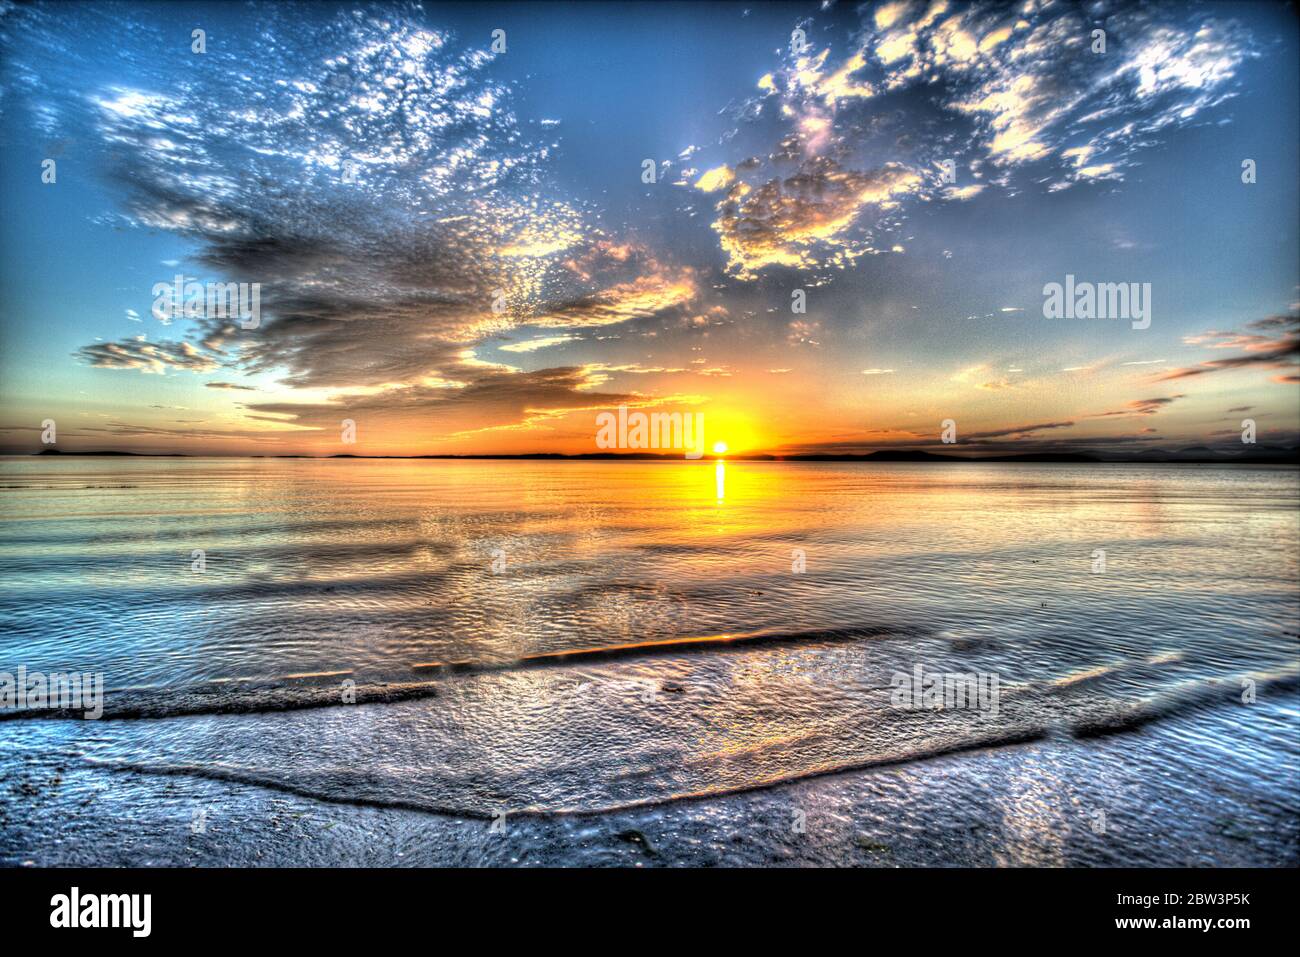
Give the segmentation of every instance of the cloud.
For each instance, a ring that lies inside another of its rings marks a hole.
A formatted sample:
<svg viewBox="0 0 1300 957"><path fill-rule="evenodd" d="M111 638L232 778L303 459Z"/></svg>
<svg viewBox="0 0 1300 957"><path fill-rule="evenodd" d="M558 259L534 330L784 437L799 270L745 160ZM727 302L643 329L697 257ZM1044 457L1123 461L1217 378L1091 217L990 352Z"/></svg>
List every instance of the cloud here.
<svg viewBox="0 0 1300 957"><path fill-rule="evenodd" d="M501 351L520 353L534 352L540 349L552 347L574 341L580 341L580 337L572 335L559 335L555 336L541 337L521 342L508 344L500 346Z"/></svg>
<svg viewBox="0 0 1300 957"><path fill-rule="evenodd" d="M134 369L146 373L165 374L168 369L184 370L194 372L209 372L220 368L219 357L206 353L188 341L151 343L134 340L112 343L97 343L81 347L76 355L89 365L99 368Z"/></svg>
<svg viewBox="0 0 1300 957"><path fill-rule="evenodd" d="M473 380L455 388L430 385L406 385L371 394L339 396L330 401L310 403L282 401L248 404L251 412L285 417L297 424L325 430L337 430L342 418L354 418L360 430L378 427L415 430L419 434L478 431L514 426L577 411L605 408L622 404L640 404L652 400L635 394L586 391L596 380L591 372L581 367L565 367L525 372L507 372L496 368L480 370Z"/></svg>
<svg viewBox="0 0 1300 957"><path fill-rule="evenodd" d="M1228 370L1256 368L1267 370L1284 370L1283 374L1271 377L1273 381L1287 383L1296 381L1297 367L1300 363L1300 312L1287 315L1275 315L1249 323L1247 327L1253 332L1230 332L1212 331L1184 338L1185 343L1211 349L1239 349L1242 354L1221 359L1208 360L1193 366L1176 368L1158 377L1153 381L1164 381L1190 378Z"/></svg>
<svg viewBox="0 0 1300 957"><path fill-rule="evenodd" d="M1063 421L1014 426L993 430L969 433L965 436L966 440L975 441L1006 437L1010 436L1020 438L1028 437L1041 431L1072 427L1076 424L1072 421Z"/></svg>
<svg viewBox="0 0 1300 957"><path fill-rule="evenodd" d="M576 388L586 391L606 383L616 374L673 374L699 370L689 370L679 367L664 367L660 366L648 367L635 363L612 365L600 363L590 363L581 367L583 383Z"/></svg>
<svg viewBox="0 0 1300 957"><path fill-rule="evenodd" d="M143 438L226 440L269 442L281 440L288 433L301 433L307 430L290 426L275 430L257 429L237 429L169 428L160 426L115 422L103 427L85 427L61 434L68 436L86 437L107 436L115 438ZM175 420L181 422L190 420Z"/></svg>
<svg viewBox="0 0 1300 957"><path fill-rule="evenodd" d="M689 305L696 297L697 289L693 274L688 268L676 272L642 276L575 299L548 307L541 315L528 317L527 324L545 328L563 328L605 326L653 316L668 310Z"/></svg>
<svg viewBox="0 0 1300 957"><path fill-rule="evenodd" d="M289 389L332 390L334 403L249 408L251 416L273 411L314 422L344 404L403 417L416 407L436 413L431 422L461 416L469 423L588 405L592 381L570 367L529 373L475 358L471 347L511 331L606 326L688 310L699 291L695 274L609 235L587 208L548 194L549 142L532 140L513 112L514 86L491 78L492 55L400 14L332 13L309 40L291 32L271 10L246 56L260 65L251 71L214 50L188 67L186 82L156 91L113 82L88 98L130 226L165 231L194 245L193 263L227 280L261 283L261 323L251 330L208 319L180 320L184 341L154 344L131 341L86 345L77 355L92 366L156 373L177 370L270 376ZM531 352L578 338L556 334L501 347L506 352Z"/></svg>
<svg viewBox="0 0 1300 957"><path fill-rule="evenodd" d="M1070 164L1069 180L1119 177L1132 152L1151 143L1151 133L1186 123L1230 94L1230 84L1239 65L1254 52L1242 28L1203 11L1189 24L1173 25L1163 9L1121 8L1088 12L1064 5L1027 5L1017 12L995 7L949 8L946 3L912 4L887 23L869 23L858 59L879 67L882 88L895 91L922 86L932 88L940 105L974 119L976 143L993 164L1009 166L1056 157ZM1110 44L1105 53L1093 53L1093 29L1104 30Z"/></svg>
<svg viewBox="0 0 1300 957"><path fill-rule="evenodd" d="M1004 376L996 378L986 378L991 372L991 366L986 362L963 369L953 376L950 381L960 384L974 384L975 388L985 391L1002 391L1016 388L1016 384Z"/></svg>
<svg viewBox="0 0 1300 957"><path fill-rule="evenodd" d="M978 431L962 436L956 446L943 443L938 433L923 433L907 427L875 430L853 437L821 442L809 442L793 444L782 449L789 454L812 453L844 454L863 453L879 449L905 449L928 448L943 454L1005 454L1023 452L1055 452L1059 453L1109 451L1149 444L1156 439L1155 430L1145 429L1133 433L1077 436L1055 434L1076 425L1068 421L1014 425Z"/></svg>
<svg viewBox="0 0 1300 957"><path fill-rule="evenodd" d="M893 162L865 173L843 168L834 159L815 157L804 161L793 174L751 186L746 180L735 183L716 207L717 217L712 226L729 258L727 270L740 279L751 279L766 266L779 265L800 268L821 265L843 266L864 249L849 238L849 231L865 208L887 206L918 187L921 178L915 171Z"/></svg>
<svg viewBox="0 0 1300 957"><path fill-rule="evenodd" d="M1013 173L1032 163L1053 163L1051 175L1031 174L1026 184L1053 191L1078 183L1122 179L1137 153L1159 142L1160 134L1187 124L1234 93L1237 69L1257 51L1241 25L1207 11L1174 14L1173 9L1140 7L1084 11L1073 5L1027 3L1018 10L995 5L967 7L938 1L890 3L871 11L863 5L864 22L851 51L838 61L828 47L785 53L779 66L761 77L756 95L723 111L738 123L722 140L737 139L741 127L779 124L780 136L767 159L716 166L697 183L702 189L730 185L714 224L732 276L749 280L766 267L840 268L873 251L872 232L891 226L887 211L905 215L909 200L971 201L994 184L1014 188ZM929 172L940 162L952 162L964 181L945 184ZM1106 53L1092 53L1092 30L1100 28L1111 38ZM792 177L783 171L792 163L799 167Z"/></svg>
<svg viewBox="0 0 1300 957"><path fill-rule="evenodd" d="M1091 417L1122 417L1155 414L1178 399L1184 398L1186 394L1177 394L1171 396L1147 398L1130 401L1123 409L1096 414Z"/></svg>
<svg viewBox="0 0 1300 957"><path fill-rule="evenodd" d="M724 164L707 171L701 175L694 185L696 189L706 192L714 192L730 185L735 179L735 172L728 166Z"/></svg>
<svg viewBox="0 0 1300 957"><path fill-rule="evenodd" d="M792 345L806 344L819 347L820 341L812 337L820 335L821 331L821 322L806 320L793 320L787 328L787 342Z"/></svg>
<svg viewBox="0 0 1300 957"><path fill-rule="evenodd" d="M253 387L225 382L213 381L205 384L207 388L213 389L224 390L256 391Z"/></svg>

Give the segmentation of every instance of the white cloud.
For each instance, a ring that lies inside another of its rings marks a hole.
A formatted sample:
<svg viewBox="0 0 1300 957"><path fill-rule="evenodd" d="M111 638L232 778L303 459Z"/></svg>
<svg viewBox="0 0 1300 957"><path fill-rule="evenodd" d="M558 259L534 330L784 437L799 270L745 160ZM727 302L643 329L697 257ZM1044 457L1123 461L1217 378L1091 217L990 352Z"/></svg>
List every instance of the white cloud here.
<svg viewBox="0 0 1300 957"><path fill-rule="evenodd" d="M520 353L533 352L542 349L552 347L573 341L578 341L582 337L571 335L552 336L535 338L530 340L500 346L501 351Z"/></svg>

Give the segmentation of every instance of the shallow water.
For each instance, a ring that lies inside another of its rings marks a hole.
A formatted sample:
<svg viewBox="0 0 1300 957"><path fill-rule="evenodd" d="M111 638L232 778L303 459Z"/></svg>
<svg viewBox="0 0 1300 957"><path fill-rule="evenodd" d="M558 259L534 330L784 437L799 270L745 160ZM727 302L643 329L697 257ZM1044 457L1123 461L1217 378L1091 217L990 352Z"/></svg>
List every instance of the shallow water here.
<svg viewBox="0 0 1300 957"><path fill-rule="evenodd" d="M1285 816L1296 808L1300 472L1292 468L1220 468L1203 466L609 462L10 458L0 464L0 671L102 671L107 689L103 721L50 720L39 710L0 723L0 745L12 755L42 752L108 772L116 788L154 773L253 785L306 798L489 818L499 814L578 814L670 805L860 768L919 765L974 748L1072 740L1071 754L1086 754L1094 735L1158 725L1189 786L1225 768L1215 749L1231 748L1261 774L1233 785ZM904 708L891 701L891 681L915 670L997 676L996 708ZM1174 795L1153 813L1174 820L1191 797ZM8 817L24 817L22 800L5 796ZM205 570L193 571L194 549L204 550Z"/></svg>

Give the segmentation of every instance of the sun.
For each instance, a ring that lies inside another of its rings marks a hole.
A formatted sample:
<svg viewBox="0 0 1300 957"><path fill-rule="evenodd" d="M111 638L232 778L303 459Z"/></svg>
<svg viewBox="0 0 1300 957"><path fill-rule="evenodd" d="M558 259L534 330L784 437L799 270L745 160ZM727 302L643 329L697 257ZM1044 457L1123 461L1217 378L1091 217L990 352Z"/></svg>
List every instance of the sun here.
<svg viewBox="0 0 1300 957"><path fill-rule="evenodd" d="M726 453L728 449L727 443L723 441L714 442L713 448L713 452L718 455L722 455Z"/></svg>

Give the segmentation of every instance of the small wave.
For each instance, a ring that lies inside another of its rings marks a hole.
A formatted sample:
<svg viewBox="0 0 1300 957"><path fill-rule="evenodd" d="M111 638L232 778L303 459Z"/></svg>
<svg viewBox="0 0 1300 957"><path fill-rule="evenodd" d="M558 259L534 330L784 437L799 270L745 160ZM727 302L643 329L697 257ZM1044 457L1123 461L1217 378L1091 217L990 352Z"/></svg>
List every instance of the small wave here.
<svg viewBox="0 0 1300 957"><path fill-rule="evenodd" d="M1035 687L1050 690L1068 689L1078 685L1085 685L1100 681L1106 678L1161 665L1181 663L1184 659L1182 651L1168 651L1155 654L1145 659L1108 664L1103 664L1039 682Z"/></svg>
<svg viewBox="0 0 1300 957"><path fill-rule="evenodd" d="M437 674L467 674L571 666L584 662L703 651L740 646L748 647L778 643L816 643L903 636L909 632L895 628L858 627L804 632L764 631L698 636L539 653L500 661L482 660L419 662L409 667L422 676L417 680L356 681L350 689L356 703L344 700L340 681L354 674L349 670L303 672L272 677L217 678L202 684L175 688L148 686L106 690L101 720L159 719L205 714L243 714L396 702L437 695ZM33 709L0 709L0 720L83 720L84 708Z"/></svg>
<svg viewBox="0 0 1300 957"><path fill-rule="evenodd" d="M357 683L347 690L352 700L344 700L344 688L340 682L316 684L280 684L240 686L245 681L252 682L259 679L219 679L202 685L173 689L127 690L105 693L102 720L160 719L208 714L223 715L263 713L327 707L354 707L360 705L383 704L435 696L438 692L433 681ZM85 709L39 709L0 710L0 720L85 720ZM322 678L331 674L346 675L349 671L312 675L286 676L284 680Z"/></svg>
<svg viewBox="0 0 1300 957"><path fill-rule="evenodd" d="M1273 672L1254 672L1235 679L1204 679L1187 681L1165 692L1134 702L1117 702L1109 709L1090 714L1070 724L1070 731L1075 737L1086 738L1133 730L1151 722L1201 708L1234 702L1244 707L1250 707L1243 699L1245 688L1252 687L1256 695L1262 691L1293 691L1300 687L1300 666L1292 666Z"/></svg>
<svg viewBox="0 0 1300 957"><path fill-rule="evenodd" d="M685 801L697 801L778 787L799 781L876 768L903 765L953 754L1030 743L1046 736L1038 730L1021 730L942 745L910 753L826 765L771 776L737 785L686 792L654 795L596 806L548 808L534 805L488 809L373 793L377 783L374 776L307 775L314 783L287 780L252 771L219 764L166 764L82 756L87 763L105 770L163 776L181 776L254 786L334 804L395 809L490 821L503 812L512 817L568 817L606 814L635 809L662 806ZM366 793L347 791L353 785L361 785Z"/></svg>
<svg viewBox="0 0 1300 957"><path fill-rule="evenodd" d="M794 632L786 630L765 630L667 638L660 640L542 652L498 663L475 661L439 661L415 663L411 667L417 670L456 671L528 667L563 666L586 660L609 660L621 658L715 650L731 647L789 643L835 642L910 636L918 633L912 629L878 626L857 626L849 628Z"/></svg>

